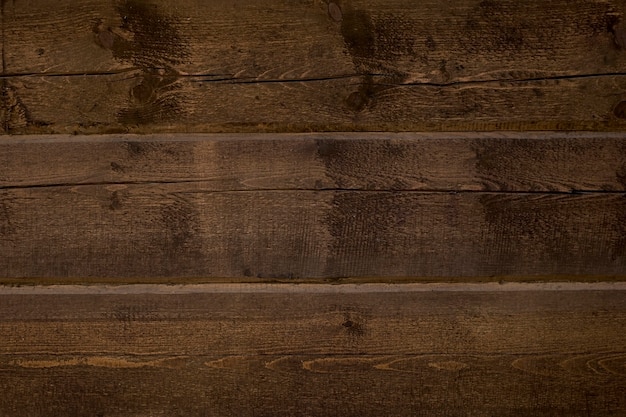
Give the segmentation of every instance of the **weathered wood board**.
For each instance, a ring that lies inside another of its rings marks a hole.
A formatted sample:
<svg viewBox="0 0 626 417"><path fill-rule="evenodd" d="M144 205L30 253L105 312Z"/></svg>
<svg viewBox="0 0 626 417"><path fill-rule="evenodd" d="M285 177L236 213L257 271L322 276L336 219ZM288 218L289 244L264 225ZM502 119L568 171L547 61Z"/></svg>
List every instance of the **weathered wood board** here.
<svg viewBox="0 0 626 417"><path fill-rule="evenodd" d="M166 0L1 0L0 7L0 285L0 301L0 417L233 416L625 416L626 407L626 301L626 271L626 132L626 78L626 0L420 0L238 0L234 1ZM21 284L207 282L211 285L51 286L20 287ZM517 281L606 281L602 283L510 284ZM452 281L464 284L412 284L408 281ZM455 131L459 133L387 133L400 131ZM261 284L257 282L292 281L303 285ZM361 282L337 286L313 282Z"/></svg>
<svg viewBox="0 0 626 417"><path fill-rule="evenodd" d="M358 130L625 130L626 124L626 2L622 0L592 1L588 0L526 1L497 0L425 1L394 0L288 1L260 0L222 1L168 0L87 0L77 4L70 0L7 1L2 1L2 130L12 133L39 133L176 132Z"/></svg>
<svg viewBox="0 0 626 417"><path fill-rule="evenodd" d="M274 280L351 278L389 280L404 278L424 280L590 278L621 279L626 278L626 138L624 134L577 133L441 134L352 134L161 136L12 137L0 144L0 279L6 282L126 281L201 280Z"/></svg>
<svg viewBox="0 0 626 417"><path fill-rule="evenodd" d="M536 284L422 285L266 286L233 284L189 287L150 286L109 288L102 287L0 288L0 415L30 417L51 416L76 417L88 415L113 417L156 416L386 416L623 416L626 412L626 292L624 284Z"/></svg>
<svg viewBox="0 0 626 417"><path fill-rule="evenodd" d="M336 133L253 134L66 135L0 136L0 188L8 189L64 186L202 182L206 189L214 191L279 190L457 191L522 192L626 192L626 133L561 132L435 133Z"/></svg>

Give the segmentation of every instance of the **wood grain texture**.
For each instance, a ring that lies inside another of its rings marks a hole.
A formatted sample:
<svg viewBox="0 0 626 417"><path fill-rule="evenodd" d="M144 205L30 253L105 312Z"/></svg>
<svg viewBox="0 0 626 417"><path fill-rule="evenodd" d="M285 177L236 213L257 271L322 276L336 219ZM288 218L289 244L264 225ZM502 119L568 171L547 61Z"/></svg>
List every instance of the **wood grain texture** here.
<svg viewBox="0 0 626 417"><path fill-rule="evenodd" d="M626 277L626 199L624 173L626 158L623 134L576 133L566 134L354 134L169 136L7 137L0 146L0 236L0 277L5 282L53 282L82 280L99 281L228 280L357 279L501 279L604 276L606 280Z"/></svg>
<svg viewBox="0 0 626 417"><path fill-rule="evenodd" d="M561 290L545 290L540 284L514 290L496 284L477 289L403 286L328 286L262 287L214 285L189 291L169 288L103 291L97 287L74 292L61 289L26 288L2 290L0 297L0 387L0 414L26 416L133 416L156 415L181 416L419 416L423 415L480 416L622 416L626 411L626 295L623 286L609 289L588 289L563 285Z"/></svg>
<svg viewBox="0 0 626 417"><path fill-rule="evenodd" d="M626 76L612 76L540 81L501 81L464 85L435 86L427 85L391 85L370 94L358 76L345 79L300 82L252 83L214 82L192 77L148 81L147 91L143 92L145 77L137 72L124 75L56 77L46 79L36 76L8 82L13 105L7 131L11 133L140 133L163 132L260 132L356 131L476 131L499 130L570 130L623 131L626 126L626 113L622 108L622 91L626 91Z"/></svg>
<svg viewBox="0 0 626 417"><path fill-rule="evenodd" d="M0 138L0 189L100 184L167 183L202 182L204 189L215 191L274 190L297 190L464 191L549 192L626 192L626 133L549 132L501 133L402 133L228 134L193 135L172 134L150 135L6 136Z"/></svg>
<svg viewBox="0 0 626 417"><path fill-rule="evenodd" d="M298 1L242 0L234 3L182 0L174 4L165 0L121 1L86 0L77 5L68 0L38 0L25 3L9 0L5 4L6 67L10 74L68 74L118 71L133 68L147 69L168 68L179 74L216 75L233 79L277 80L333 77L349 74L403 75L409 81L442 82L514 77L514 72L541 75L577 75L622 72L626 61L622 36L625 3L621 0L598 2L557 0L548 5L540 1L527 2L464 0L445 4L432 0L415 4L406 0L361 0L329 2ZM333 15L331 8L340 9Z"/></svg>
<svg viewBox="0 0 626 417"><path fill-rule="evenodd" d="M86 1L77 6L69 0L21 2L3 1L4 85L4 130L13 133L104 133L114 131L157 132L174 131L212 132L227 131L396 130L624 130L626 126L626 49L623 0L530 2L462 0L444 4L433 0L416 3L405 0L383 1L240 1L236 3L152 0Z"/></svg>
<svg viewBox="0 0 626 417"><path fill-rule="evenodd" d="M626 268L625 222L626 202L625 194L563 194L331 191L250 191L216 192L205 189L201 183L67 186L4 190L0 192L0 223L1 227L0 266L3 280L19 282L21 278L47 278L51 282L86 279L92 282L112 280L215 279L294 279L358 277L437 279L534 276L562 275L566 279L589 274L624 279Z"/></svg>

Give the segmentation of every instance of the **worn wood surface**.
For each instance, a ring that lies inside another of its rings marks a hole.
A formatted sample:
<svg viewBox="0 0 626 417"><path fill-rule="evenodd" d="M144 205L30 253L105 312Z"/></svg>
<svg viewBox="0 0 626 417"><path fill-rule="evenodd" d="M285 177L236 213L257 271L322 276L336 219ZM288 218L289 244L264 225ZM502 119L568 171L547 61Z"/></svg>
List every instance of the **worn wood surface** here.
<svg viewBox="0 0 626 417"><path fill-rule="evenodd" d="M10 282L108 281L219 280L358 279L544 279L548 276L626 278L626 245L625 140L623 134L400 134L165 136L14 137L1 143L0 196L0 279Z"/></svg>
<svg viewBox="0 0 626 417"><path fill-rule="evenodd" d="M111 186L99 185L33 188L2 191L2 244L0 248L0 267L3 279L36 278L94 280L127 279L152 280L192 278L289 279L358 277L378 277L383 280L398 277L449 279L540 275L582 275L626 276L625 216L626 200L624 194L588 193L578 195L560 194L392 192L346 191L252 191L216 192L205 190L202 183Z"/></svg>
<svg viewBox="0 0 626 417"><path fill-rule="evenodd" d="M483 133L316 133L312 134L112 135L66 136L61 135L17 136L0 136L0 189L98 184L171 183L202 182L204 189L215 191L256 190L377 190L552 192L626 192L626 133L545 132L537 133Z"/></svg>
<svg viewBox="0 0 626 417"><path fill-rule="evenodd" d="M430 130L625 130L626 126L626 3L622 0L593 1L587 0L530 1L488 0L436 1L380 0L304 1L242 0L237 2L182 0L173 3L165 0L87 0L77 4L70 0L39 0L26 2L7 0L2 2L2 128L7 133L31 133L195 131Z"/></svg>
<svg viewBox="0 0 626 417"><path fill-rule="evenodd" d="M0 416L496 416L622 416L626 414L626 291L623 284L342 285L269 286L220 284L216 281L413 280L624 280L626 276L626 138L617 132L626 128L626 0L591 1L429 0L251 1L143 0L4 0L0 2L0 133L24 136L0 136L0 283L213 282L211 286L41 287L0 287ZM578 130L574 133L444 134L333 134L229 136L129 136L122 133L200 132L437 131ZM109 136L41 136L48 133L114 134Z"/></svg>
<svg viewBox="0 0 626 417"><path fill-rule="evenodd" d="M338 416L624 416L626 409L626 288L621 284L543 286L539 285L484 284L476 286L380 286L290 286L220 285L193 287L51 288L0 288L0 415L79 417L84 415L105 416Z"/></svg>

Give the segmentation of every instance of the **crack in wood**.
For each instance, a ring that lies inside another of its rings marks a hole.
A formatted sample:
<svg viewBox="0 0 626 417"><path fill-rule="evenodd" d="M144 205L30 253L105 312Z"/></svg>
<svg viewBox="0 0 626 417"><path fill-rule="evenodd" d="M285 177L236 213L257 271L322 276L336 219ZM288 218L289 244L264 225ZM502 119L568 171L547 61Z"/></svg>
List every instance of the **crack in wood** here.
<svg viewBox="0 0 626 417"><path fill-rule="evenodd" d="M402 189L393 189L385 188L381 189L341 187L327 187L315 188L304 187L300 188L236 188L220 190L210 189L194 191L204 193L236 193L259 192L300 192L304 191L317 192L352 192L375 193L388 193L392 194L403 193L436 194L503 194L526 195L589 195L593 194L612 195L626 195L625 191L605 190L598 189L563 191L535 191L529 190L525 191L513 190L469 190L426 188L417 190L408 188ZM152 181L129 181L105 182L60 183L17 185L0 185L0 190L19 190L88 187L98 186L103 187L154 185L165 185L210 184L210 180L194 180Z"/></svg>
<svg viewBox="0 0 626 417"><path fill-rule="evenodd" d="M496 78L480 80L462 80L439 83L418 81L378 83L380 85L386 85L396 87L424 86L429 87L445 87L475 85L483 85L505 83L513 84L520 83L575 80L580 79L611 77L626 77L626 72L608 72L602 73L544 76L540 77L518 78ZM212 83L237 84L272 84L318 82L366 77L381 78L388 78L393 74L377 73L357 73L353 74L344 74L321 77L284 79L262 79L229 77L225 74L178 74L170 76L179 79L196 79L200 78L199 82ZM30 73L8 73L0 74L0 79L6 79L26 77L87 77L110 76L141 71L140 68L134 67L115 71L93 72L45 73L34 72ZM159 68L153 68L155 72Z"/></svg>

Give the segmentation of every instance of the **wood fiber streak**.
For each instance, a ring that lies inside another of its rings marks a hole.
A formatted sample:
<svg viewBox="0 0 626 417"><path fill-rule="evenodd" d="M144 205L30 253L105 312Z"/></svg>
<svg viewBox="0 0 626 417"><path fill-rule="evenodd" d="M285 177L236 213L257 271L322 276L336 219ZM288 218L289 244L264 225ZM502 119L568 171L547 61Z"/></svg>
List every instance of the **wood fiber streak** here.
<svg viewBox="0 0 626 417"><path fill-rule="evenodd" d="M383 281L401 277L460 279L495 276L561 275L570 277L589 275L624 276L626 269L626 196L622 193L549 194L356 191L322 191L276 190L215 192L201 182L174 184L87 185L8 189L0 191L0 270L5 283L27 277L45 279L41 282L88 279L92 282L123 279L147 282L165 279L194 278L208 281L225 278L254 280L359 277L377 277Z"/></svg>
<svg viewBox="0 0 626 417"><path fill-rule="evenodd" d="M39 187L59 185L183 182L202 182L204 188L214 191L253 190L313 190L336 189L396 191L491 191L524 192L626 191L626 133L568 133L454 133L404 134L382 133L182 135L29 136L0 140L0 188Z"/></svg>
<svg viewBox="0 0 626 417"><path fill-rule="evenodd" d="M449 4L428 0L417 5L407 0L338 1L332 5L339 13L329 13L328 2L284 2L243 0L233 3L182 0L174 4L165 0L120 0L116 1L86 0L77 5L70 0L38 0L26 3L8 0L6 6L7 68L9 73L70 73L112 71L136 67L155 67L159 64L168 64L182 74L216 74L245 79L318 78L349 73L403 75L412 80L443 82L468 78L491 79L493 74L508 71L571 74L622 72L626 59L622 54L624 1L620 0L601 2L556 0L549 5L540 1L527 2L462 0Z"/></svg>
<svg viewBox="0 0 626 417"><path fill-rule="evenodd" d="M425 416L429 415L478 416L620 416L626 412L626 297L623 291L403 292L341 292L233 293L156 294L0 294L0 388L0 414L29 417L50 416L135 416L156 415L179 416Z"/></svg>
<svg viewBox="0 0 626 417"><path fill-rule="evenodd" d="M594 1L554 1L462 0L446 4L433 0L416 3L406 0L344 0L335 2L244 0L233 3L184 0L173 3L163 0L87 0L78 5L69 0L38 0L26 3L8 0L4 2L5 73L3 77L6 117L4 130L13 133L84 133L193 131L198 132L240 131L383 130L620 130L626 129L626 42L624 18L625 0Z"/></svg>
<svg viewBox="0 0 626 417"><path fill-rule="evenodd" d="M208 82L196 77L186 77L175 80L147 81L149 85L139 98L136 94L146 81L145 75L135 72L123 75L56 77L43 79L39 76L20 78L18 88L9 88L14 99L15 118L9 127L10 133L69 133L244 132L375 131L472 131L497 130L624 130L626 123L621 110L620 91L626 91L626 76L612 76L566 80L526 81L522 82L506 81L494 83L444 86L391 84L388 88L368 95L366 109L361 98L346 99L360 86L358 78L300 82L254 83Z"/></svg>

